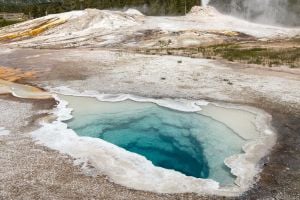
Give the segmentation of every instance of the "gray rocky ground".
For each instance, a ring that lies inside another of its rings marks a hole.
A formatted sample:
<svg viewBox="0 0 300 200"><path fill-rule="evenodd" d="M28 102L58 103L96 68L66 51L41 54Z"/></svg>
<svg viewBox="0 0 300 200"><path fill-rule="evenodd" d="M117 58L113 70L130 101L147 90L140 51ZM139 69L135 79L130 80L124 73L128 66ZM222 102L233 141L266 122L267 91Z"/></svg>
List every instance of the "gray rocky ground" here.
<svg viewBox="0 0 300 200"><path fill-rule="evenodd" d="M64 85L77 90L95 90L99 92L114 93L128 93L153 97L167 97L195 99L206 99L251 105L264 109L273 115L273 124L277 129L279 137L278 143L271 154L262 163L266 163L259 183L240 199L264 199L268 198L297 199L299 195L299 146L299 93L300 83L298 71L290 71L289 69L275 70L245 65L246 66L189 58L165 56L148 56L99 50L63 50L64 57L61 56L61 50L29 50L19 49L0 55L1 65L6 66L19 66L24 69L38 72L36 79L27 80L27 83L45 88L56 87ZM180 194L166 195L132 190L112 183L104 176L91 177L83 174L79 166L74 166L71 158L49 149L35 144L26 132L35 128L37 119L44 116L43 112L53 108L54 102L47 100L24 100L2 95L0 103L2 116L0 126L6 127L11 133L6 136L1 136L1 182L6 183L1 185L1 196L5 199L129 199L203 199L215 197L201 197L195 194Z"/></svg>

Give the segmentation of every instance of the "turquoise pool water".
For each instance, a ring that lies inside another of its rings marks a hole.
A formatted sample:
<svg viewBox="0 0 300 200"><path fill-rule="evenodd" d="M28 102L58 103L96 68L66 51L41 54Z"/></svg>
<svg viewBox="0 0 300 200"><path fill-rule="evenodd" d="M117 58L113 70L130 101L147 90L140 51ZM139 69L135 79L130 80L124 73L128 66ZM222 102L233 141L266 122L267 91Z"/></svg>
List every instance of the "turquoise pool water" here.
<svg viewBox="0 0 300 200"><path fill-rule="evenodd" d="M231 155L241 153L241 148L245 141L238 136L229 128L222 123L197 113L193 113L181 112L165 108L152 103L141 103L130 101L126 101L114 103L110 102L100 102L91 98L86 100L84 104L80 103L75 97L64 97L70 103L70 107L74 108L73 114L74 118L68 122L68 126L74 130L78 135L99 138L123 148L131 152L139 154L143 156L152 162L156 166L178 171L186 175L201 178L210 178L219 182L223 185L232 185L235 178L230 174L230 169L225 166L224 160Z"/></svg>

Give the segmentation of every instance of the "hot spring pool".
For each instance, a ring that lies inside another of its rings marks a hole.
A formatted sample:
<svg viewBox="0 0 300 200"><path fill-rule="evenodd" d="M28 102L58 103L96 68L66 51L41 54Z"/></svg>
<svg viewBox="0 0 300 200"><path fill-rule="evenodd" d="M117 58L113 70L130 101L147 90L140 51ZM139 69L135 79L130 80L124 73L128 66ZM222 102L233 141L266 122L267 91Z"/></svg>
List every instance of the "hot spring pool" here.
<svg viewBox="0 0 300 200"><path fill-rule="evenodd" d="M68 127L74 130L78 135L91 137L101 139L125 149L130 152L141 155L152 162L155 166L177 171L188 176L218 181L222 185L233 185L235 178L230 172L230 169L224 164L224 160L232 155L241 153L246 140L240 136L225 124L199 112L183 112L159 106L153 103L142 103L129 100L118 102L103 102L99 101L94 98L67 96L62 96L63 99L69 102L69 107L74 109L72 114L74 119L67 121Z"/></svg>

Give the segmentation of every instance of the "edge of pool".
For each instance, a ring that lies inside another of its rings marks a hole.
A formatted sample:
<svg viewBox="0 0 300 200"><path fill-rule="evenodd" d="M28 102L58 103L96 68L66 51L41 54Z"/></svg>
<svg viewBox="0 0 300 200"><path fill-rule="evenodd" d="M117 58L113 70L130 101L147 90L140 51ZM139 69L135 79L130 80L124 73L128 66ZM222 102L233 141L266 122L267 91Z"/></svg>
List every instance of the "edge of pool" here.
<svg viewBox="0 0 300 200"><path fill-rule="evenodd" d="M233 155L225 159L224 163L231 169L231 173L237 177L235 181L236 186L224 187L219 186L219 183L213 180L205 179L200 179L186 176L189 181L201 183L203 187L195 187L175 189L169 190L145 188L137 188L131 185L125 184L113 178L112 179L113 182L130 188L147 191L162 193L181 193L192 192L202 194L229 196L239 196L251 188L255 183L259 177L259 173L263 170L259 163L261 159L267 155L275 144L276 140L276 132L271 125L272 116L262 110L257 108L227 103L219 103L213 102L184 100L180 99L172 99L175 102L180 102L184 104L170 104L170 99L155 99L147 98L126 94L103 94L93 91L88 91L80 92L64 87L59 87L57 88L47 88L51 93L58 94L82 97L91 97L96 98L100 101L111 101L116 102L130 99L131 100L139 102L150 102L173 109L186 112L196 112L201 110L201 106L205 106L209 103L226 108L240 109L248 112L255 113L257 117L255 125L259 133L259 137L246 143L243 147L244 153ZM69 129L64 121L68 120L72 118L72 109L67 107L68 103L60 98L56 95L52 95L59 103L52 113L57 119L53 122L41 122L42 127L39 129L31 133L37 143L42 144L51 148L70 155L76 159L75 164L84 163L93 159L94 158L84 158L83 154L72 153L72 148L67 149L59 144L50 143L54 141L47 141L50 137L44 137L42 129L50 124L57 127L59 131L68 132L73 132L73 139L81 142L85 142L84 139L77 135L73 130ZM104 174L111 178L109 175L104 173ZM92 139L96 141L100 139Z"/></svg>

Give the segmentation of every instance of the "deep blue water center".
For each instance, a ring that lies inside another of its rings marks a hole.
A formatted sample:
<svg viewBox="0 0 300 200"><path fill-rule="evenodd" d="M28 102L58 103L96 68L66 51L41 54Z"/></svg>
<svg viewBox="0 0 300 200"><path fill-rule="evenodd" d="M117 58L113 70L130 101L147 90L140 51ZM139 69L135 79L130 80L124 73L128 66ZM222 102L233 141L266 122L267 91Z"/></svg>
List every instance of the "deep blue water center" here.
<svg viewBox="0 0 300 200"><path fill-rule="evenodd" d="M200 143L192 136L184 136L182 128L174 126L171 124L163 124L159 117L152 115L148 115L141 118L133 120L127 123L120 124L117 126L113 126L107 129L101 134L98 136L102 139L124 148L129 151L145 156L149 160L155 165L161 167L169 169L173 169L189 176L193 176L199 178L207 178L209 174L209 169L207 161ZM156 123L157 128L150 126L145 127L144 124L148 124L151 123ZM179 133L175 139L172 132L176 132Z"/></svg>
<svg viewBox="0 0 300 200"><path fill-rule="evenodd" d="M69 127L76 131L78 135L99 138L123 148L129 151L143 156L149 160L156 166L178 171L186 175L201 178L210 178L220 182L222 184L232 184L234 179L229 170L224 164L224 159L229 156L241 152L241 147L243 143L231 130L223 124L210 118L197 113L191 113L181 112L161 107L151 103L139 103L131 101L127 101L115 103L105 102L100 102L92 106L90 105L82 106L71 98L69 100L71 107L75 108L73 114L74 118L68 122Z"/></svg>

